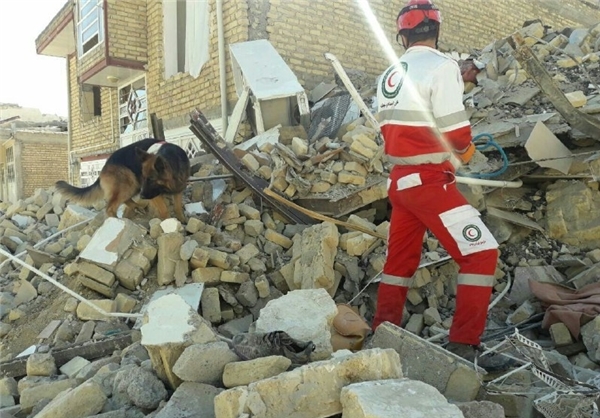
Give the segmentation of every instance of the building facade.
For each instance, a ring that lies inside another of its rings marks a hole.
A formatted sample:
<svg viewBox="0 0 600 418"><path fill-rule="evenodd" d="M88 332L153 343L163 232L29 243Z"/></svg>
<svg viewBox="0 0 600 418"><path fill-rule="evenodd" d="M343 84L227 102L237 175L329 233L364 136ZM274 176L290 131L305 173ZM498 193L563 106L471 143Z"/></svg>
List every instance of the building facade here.
<svg viewBox="0 0 600 418"><path fill-rule="evenodd" d="M67 156L68 136L67 132L62 132L44 129L14 129L6 128L0 130L0 201L13 203L33 195L36 189L41 188L45 189L53 186L56 181L67 178L68 172Z"/></svg>
<svg viewBox="0 0 600 418"><path fill-rule="evenodd" d="M189 112L196 108L202 109L219 131L222 122L221 71L225 74L226 107L230 115L237 98L228 45L251 40L268 39L295 74L303 87L308 90L322 81L332 81L335 73L324 55L327 51L335 54L346 67L378 75L390 64L365 15L356 0L69 0L35 41L38 54L65 57L69 82L69 138L68 145L69 181L85 185L92 181L108 155L116 149L152 134L149 121L151 113L163 120L166 139L178 143L192 156L198 152L198 144L189 129ZM437 0L445 20L441 36L442 45L463 51L481 47L520 28L525 20L542 19L544 24L555 27L589 26L600 20L598 5L588 0L503 0L492 3L486 0ZM389 41L401 53L395 42L395 19L405 0L367 0Z"/></svg>

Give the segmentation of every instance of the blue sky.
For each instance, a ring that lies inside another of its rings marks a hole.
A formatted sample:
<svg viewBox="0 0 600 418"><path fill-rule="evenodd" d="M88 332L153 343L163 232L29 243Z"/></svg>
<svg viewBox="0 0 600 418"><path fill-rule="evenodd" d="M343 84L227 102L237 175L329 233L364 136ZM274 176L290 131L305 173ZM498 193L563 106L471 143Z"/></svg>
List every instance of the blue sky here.
<svg viewBox="0 0 600 418"><path fill-rule="evenodd" d="M66 58L50 57L37 55L35 45L36 38L68 0L0 0L0 54L1 58L0 69L0 103L15 103L25 107L39 108L42 113L55 114L62 116L67 116L67 95Z"/></svg>

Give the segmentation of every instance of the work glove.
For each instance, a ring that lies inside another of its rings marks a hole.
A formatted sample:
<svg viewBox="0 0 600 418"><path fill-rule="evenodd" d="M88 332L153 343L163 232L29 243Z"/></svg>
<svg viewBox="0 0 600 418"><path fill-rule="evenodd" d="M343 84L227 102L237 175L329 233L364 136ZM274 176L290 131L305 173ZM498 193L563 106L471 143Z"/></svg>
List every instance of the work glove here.
<svg viewBox="0 0 600 418"><path fill-rule="evenodd" d="M469 162L472 158L476 150L476 148L472 141L470 142L468 147L462 152L460 152L456 151L455 153L459 159L460 159L463 164L468 164Z"/></svg>

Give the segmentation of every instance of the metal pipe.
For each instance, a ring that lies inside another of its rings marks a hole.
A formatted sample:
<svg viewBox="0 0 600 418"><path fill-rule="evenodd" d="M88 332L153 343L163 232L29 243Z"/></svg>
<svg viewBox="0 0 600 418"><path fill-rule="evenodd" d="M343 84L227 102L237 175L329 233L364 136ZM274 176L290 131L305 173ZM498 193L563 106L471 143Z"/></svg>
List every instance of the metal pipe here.
<svg viewBox="0 0 600 418"><path fill-rule="evenodd" d="M98 312L108 317L133 318L140 318L144 316L141 314L129 314L113 312L107 312L89 301L82 296L78 294L41 271L34 267L29 265L13 255L0 248L0 254L6 257L35 273L42 278L48 281L66 293L74 297Z"/></svg>
<svg viewBox="0 0 600 418"><path fill-rule="evenodd" d="M495 180L483 179L467 177L455 176L456 182L458 183L474 185L478 185L496 187L517 188L521 187L523 183L521 180L513 181Z"/></svg>
<svg viewBox="0 0 600 418"><path fill-rule="evenodd" d="M227 105L226 65L225 46L223 23L223 19L222 0L216 0L217 25L218 37L218 47L220 78L221 111L222 121L222 133L224 137L227 130L227 118L228 114Z"/></svg>

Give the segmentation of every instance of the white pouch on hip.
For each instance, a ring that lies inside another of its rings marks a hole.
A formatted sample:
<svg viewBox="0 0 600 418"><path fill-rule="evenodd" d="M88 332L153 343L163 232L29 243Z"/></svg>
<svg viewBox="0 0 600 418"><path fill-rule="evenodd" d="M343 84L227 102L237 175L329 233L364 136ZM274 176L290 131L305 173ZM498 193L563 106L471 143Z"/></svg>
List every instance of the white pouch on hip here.
<svg viewBox="0 0 600 418"><path fill-rule="evenodd" d="M463 205L440 214L440 219L457 244L459 250L463 256L482 251L498 248L498 244L494 237L480 218L480 214L475 208L470 205Z"/></svg>

